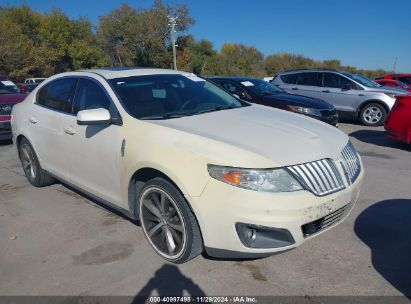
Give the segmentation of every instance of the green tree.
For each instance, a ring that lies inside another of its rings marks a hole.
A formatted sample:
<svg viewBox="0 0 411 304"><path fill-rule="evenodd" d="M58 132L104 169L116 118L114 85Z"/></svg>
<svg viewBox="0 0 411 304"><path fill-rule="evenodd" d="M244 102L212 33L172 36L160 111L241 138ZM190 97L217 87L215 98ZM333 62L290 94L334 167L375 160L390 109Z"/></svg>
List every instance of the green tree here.
<svg viewBox="0 0 411 304"><path fill-rule="evenodd" d="M219 73L219 68L217 59L217 52L214 50L212 42L207 40L203 39L197 42L191 34L187 36L180 36L177 41L178 48L177 49L177 65L179 69L187 71L192 72L199 75L203 74L206 75L213 75Z"/></svg>
<svg viewBox="0 0 411 304"><path fill-rule="evenodd" d="M172 58L172 54L170 48L170 33L168 25L168 15L178 16L176 30L179 34L185 31L194 24L194 20L190 17L187 6L181 5L165 6L161 1L157 0L151 9L134 8L126 4L124 4L119 8L112 11L106 15L101 17L97 32L98 41L103 49L112 59L113 65L118 66L145 66L167 68L171 68Z"/></svg>
<svg viewBox="0 0 411 304"><path fill-rule="evenodd" d="M40 14L31 10L27 5L16 7L0 8L0 67L8 75L18 80L31 76L49 76L56 73L73 70L105 66L109 64L108 58L97 45L91 24L85 19L71 20L58 9L54 9L48 14Z"/></svg>
<svg viewBox="0 0 411 304"><path fill-rule="evenodd" d="M248 47L242 44L233 44L225 43L221 48L219 56L219 61L221 70L224 75L252 76L262 77L265 73L264 72L264 58L263 54L254 47Z"/></svg>

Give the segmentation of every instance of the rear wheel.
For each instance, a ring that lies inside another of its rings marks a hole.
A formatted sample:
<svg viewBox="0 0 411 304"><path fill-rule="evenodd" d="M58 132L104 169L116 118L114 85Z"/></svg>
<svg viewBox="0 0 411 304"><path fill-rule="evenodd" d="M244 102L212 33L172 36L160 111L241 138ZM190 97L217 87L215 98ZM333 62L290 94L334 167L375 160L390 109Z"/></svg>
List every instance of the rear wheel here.
<svg viewBox="0 0 411 304"><path fill-rule="evenodd" d="M387 116L387 112L385 108L381 104L375 103L370 103L363 106L363 107L360 112L360 119L363 124L369 126L379 126L383 124Z"/></svg>
<svg viewBox="0 0 411 304"><path fill-rule="evenodd" d="M37 187L41 187L50 185L54 183L54 178L46 171L42 169L33 148L27 139L23 138L20 143L19 148L19 155L23 168L25 174L29 182L33 185Z"/></svg>
<svg viewBox="0 0 411 304"><path fill-rule="evenodd" d="M139 214L140 222L146 237L152 247L160 256L169 261L175 263L183 263L199 255L202 251L202 242L200 230L195 217L184 198L175 186L163 178L154 178L146 183L141 192L139 199Z"/></svg>

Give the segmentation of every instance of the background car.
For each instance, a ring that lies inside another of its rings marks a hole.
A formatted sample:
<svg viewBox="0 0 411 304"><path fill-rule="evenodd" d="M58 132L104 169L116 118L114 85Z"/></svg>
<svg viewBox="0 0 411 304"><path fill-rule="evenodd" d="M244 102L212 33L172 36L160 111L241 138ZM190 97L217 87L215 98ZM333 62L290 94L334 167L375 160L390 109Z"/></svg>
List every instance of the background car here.
<svg viewBox="0 0 411 304"><path fill-rule="evenodd" d="M44 81L47 78L29 78L25 79L24 83L27 84L37 84L37 85Z"/></svg>
<svg viewBox="0 0 411 304"><path fill-rule="evenodd" d="M383 79L387 79L398 80L408 85L411 85L411 74L392 74L390 75L386 75L381 77L375 78L378 80Z"/></svg>
<svg viewBox="0 0 411 304"><path fill-rule="evenodd" d="M381 125L385 120L387 115L395 102L395 96L408 94L408 92L400 89L383 87L364 76L347 72L327 69L309 69L305 70L296 70L284 72L275 76L272 83L290 93L306 96L323 100L335 106L337 110L344 114L348 114L351 116L358 117L364 125L375 126Z"/></svg>
<svg viewBox="0 0 411 304"><path fill-rule="evenodd" d="M330 124L336 126L338 122L338 115L334 106L321 100L298 95L290 94L268 82L259 79L242 77L211 77L210 80L218 84L226 90L249 102L303 114Z"/></svg>
<svg viewBox="0 0 411 304"><path fill-rule="evenodd" d="M17 87L19 88L21 93L29 93L33 91L39 84L33 83L16 83Z"/></svg>
<svg viewBox="0 0 411 304"><path fill-rule="evenodd" d="M0 140L8 140L12 138L11 125L11 114L13 106L18 103L24 100L27 94L21 94L18 88L11 80L4 76L0 76Z"/></svg>
<svg viewBox="0 0 411 304"><path fill-rule="evenodd" d="M409 144L411 143L411 96L406 96L402 97L398 97L396 102L389 115L385 123L385 128L389 135L393 138L404 143Z"/></svg>
<svg viewBox="0 0 411 304"><path fill-rule="evenodd" d="M390 79L376 79L375 82L383 86L399 88L409 92L411 92L411 87L405 83L402 82L398 80Z"/></svg>

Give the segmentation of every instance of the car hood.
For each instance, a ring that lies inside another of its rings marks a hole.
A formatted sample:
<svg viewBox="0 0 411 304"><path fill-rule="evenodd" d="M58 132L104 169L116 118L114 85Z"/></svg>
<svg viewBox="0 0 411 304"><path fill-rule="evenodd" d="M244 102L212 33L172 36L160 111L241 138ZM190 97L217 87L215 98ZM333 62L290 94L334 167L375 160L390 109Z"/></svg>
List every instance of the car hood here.
<svg viewBox="0 0 411 304"><path fill-rule="evenodd" d="M409 93L406 90L399 88L390 87L386 86L382 86L378 88L369 88L368 91L373 92L379 92L391 94L400 94L405 95Z"/></svg>
<svg viewBox="0 0 411 304"><path fill-rule="evenodd" d="M16 93L13 93L9 94L0 94L0 103L17 103L22 101L28 96L25 94Z"/></svg>
<svg viewBox="0 0 411 304"><path fill-rule="evenodd" d="M348 141L348 136L337 129L319 121L298 114L259 105L252 105L243 108L220 111L174 119L150 121L151 123L191 134L187 136L173 136L174 145L188 149L210 159L218 164L229 166L255 167L284 166L299 164L326 158L339 159L342 150Z"/></svg>
<svg viewBox="0 0 411 304"><path fill-rule="evenodd" d="M330 110L334 108L331 104L328 103L321 100L316 99L299 95L290 94L286 93L281 93L277 94L263 95L261 97L266 100L271 101L281 101L286 103L290 105L305 107L319 109L325 109Z"/></svg>

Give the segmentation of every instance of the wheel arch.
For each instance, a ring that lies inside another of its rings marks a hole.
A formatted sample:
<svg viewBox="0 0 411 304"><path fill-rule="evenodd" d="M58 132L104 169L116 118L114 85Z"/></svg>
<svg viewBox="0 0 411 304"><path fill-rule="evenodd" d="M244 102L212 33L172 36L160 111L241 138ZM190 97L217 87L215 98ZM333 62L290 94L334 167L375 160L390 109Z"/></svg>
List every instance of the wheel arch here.
<svg viewBox="0 0 411 304"><path fill-rule="evenodd" d="M367 105L371 103L376 103L382 106L383 106L386 111L387 115L390 111L390 110L387 104L384 102L380 100L376 99L369 99L371 100L367 100L361 103L357 109L357 116L359 117L360 114L362 109Z"/></svg>
<svg viewBox="0 0 411 304"><path fill-rule="evenodd" d="M150 180L154 178L159 177L163 178L169 182L185 197L183 189L167 174L161 170L148 166L137 169L134 173L129 180L127 195L128 195L128 205L131 215L136 219L138 219L138 209L136 205L137 200L145 183ZM190 202L186 199L189 207L195 215L194 211L191 206Z"/></svg>

